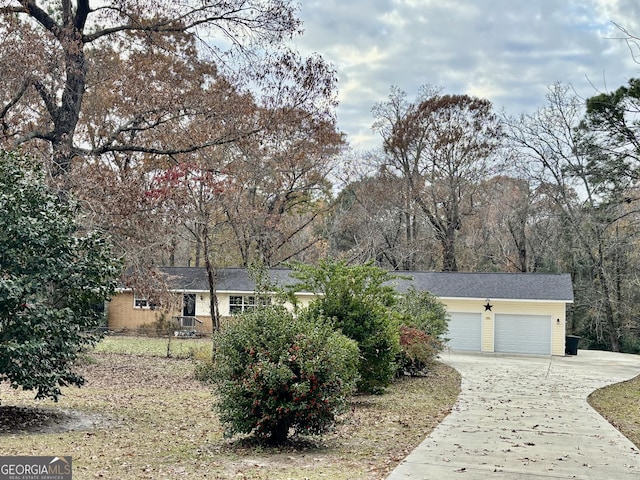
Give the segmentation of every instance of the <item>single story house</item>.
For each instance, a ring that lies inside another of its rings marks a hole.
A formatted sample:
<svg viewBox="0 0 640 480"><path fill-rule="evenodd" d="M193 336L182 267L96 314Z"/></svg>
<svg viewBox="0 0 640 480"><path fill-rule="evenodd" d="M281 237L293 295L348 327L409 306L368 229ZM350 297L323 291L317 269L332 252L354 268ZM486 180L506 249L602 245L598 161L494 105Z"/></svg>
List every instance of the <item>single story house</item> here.
<svg viewBox="0 0 640 480"><path fill-rule="evenodd" d="M412 287L420 291L429 291L443 302L450 316L448 346L454 350L549 355L565 355L566 306L573 302L573 289L569 274L429 272L393 272L405 278L394 280L398 291L403 292ZM183 327L191 327L204 333L211 332L212 325L209 307L209 291L204 268L173 267L160 269L167 277L171 290L182 297L182 308L169 313L178 319ZM222 317L229 317L252 307L263 300L255 296L253 282L244 268L218 269L217 290L219 310ZM108 305L108 328L113 329L135 329L156 320L158 313L146 298L138 297L133 290L121 289ZM286 285L295 282L289 269L270 269L270 280L277 285ZM304 306L314 298L311 292L297 292L297 297Z"/></svg>
<svg viewBox="0 0 640 480"><path fill-rule="evenodd" d="M107 305L107 327L111 330L137 330L156 321L163 312L177 320L182 328L193 329L200 333L211 333L213 328L210 310L210 296L206 270L198 267L164 267L159 270L164 275L170 290L178 296L175 308L168 312L164 312L154 306L151 300L129 288L120 288ZM255 293L255 285L245 268L225 268L217 270L216 292L219 312L222 318L227 318L253 307L264 299L258 298ZM292 270L274 268L269 270L270 282L278 286L289 285L296 281L290 275ZM299 291L296 295L299 304L307 305L315 295Z"/></svg>

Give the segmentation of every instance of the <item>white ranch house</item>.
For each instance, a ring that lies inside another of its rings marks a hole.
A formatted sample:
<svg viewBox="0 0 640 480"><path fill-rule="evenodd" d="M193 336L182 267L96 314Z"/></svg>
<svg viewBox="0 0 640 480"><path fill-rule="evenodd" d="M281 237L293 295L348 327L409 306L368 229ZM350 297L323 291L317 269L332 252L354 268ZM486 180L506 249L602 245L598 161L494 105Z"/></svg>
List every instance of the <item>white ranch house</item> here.
<svg viewBox="0 0 640 480"><path fill-rule="evenodd" d="M427 272L392 272L410 279L399 279L395 281L398 291L404 292L412 286L421 291L429 291L444 303L450 316L449 329L449 346L452 350L547 355L565 355L566 306L573 302L572 282L569 274ZM211 333L212 325L209 307L209 291L204 268L171 267L160 269L166 276L171 290L182 297L182 310L167 313L179 319L183 327L196 329L202 333ZM257 301L254 291L254 285L244 268L228 268L218 270L217 294L221 317L227 317L252 307ZM115 330L133 330L155 321L159 313L145 298L138 297L134 291L122 288L108 305L108 328ZM275 268L270 270L271 281L278 285L292 284L291 270ZM297 292L297 297L302 304L308 303L314 296L308 292Z"/></svg>

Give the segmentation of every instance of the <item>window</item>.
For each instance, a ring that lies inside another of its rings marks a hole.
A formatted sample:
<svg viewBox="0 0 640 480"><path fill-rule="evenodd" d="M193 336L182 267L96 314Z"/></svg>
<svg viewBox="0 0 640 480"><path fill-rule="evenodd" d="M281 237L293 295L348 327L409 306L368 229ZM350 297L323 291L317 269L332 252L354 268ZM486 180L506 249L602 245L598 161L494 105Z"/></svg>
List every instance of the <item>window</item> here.
<svg viewBox="0 0 640 480"><path fill-rule="evenodd" d="M271 297L241 296L229 296L229 310L230 314L238 314L248 310L257 306L263 306L271 304Z"/></svg>
<svg viewBox="0 0 640 480"><path fill-rule="evenodd" d="M138 296L134 294L134 307L137 308L150 308L150 304L149 300L145 297L138 297Z"/></svg>
<svg viewBox="0 0 640 480"><path fill-rule="evenodd" d="M154 309L157 305L154 303L146 297L138 296L138 295L134 293L134 308L149 309Z"/></svg>

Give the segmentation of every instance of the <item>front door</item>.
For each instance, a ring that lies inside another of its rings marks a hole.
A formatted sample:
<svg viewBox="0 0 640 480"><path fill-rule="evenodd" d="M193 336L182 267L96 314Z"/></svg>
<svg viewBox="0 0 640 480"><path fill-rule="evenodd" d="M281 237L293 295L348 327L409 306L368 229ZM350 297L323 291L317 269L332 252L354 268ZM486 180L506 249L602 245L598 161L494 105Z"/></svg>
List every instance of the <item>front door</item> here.
<svg viewBox="0 0 640 480"><path fill-rule="evenodd" d="M196 294L183 294L183 310L182 315L186 317L192 317L196 315L195 311L196 299Z"/></svg>

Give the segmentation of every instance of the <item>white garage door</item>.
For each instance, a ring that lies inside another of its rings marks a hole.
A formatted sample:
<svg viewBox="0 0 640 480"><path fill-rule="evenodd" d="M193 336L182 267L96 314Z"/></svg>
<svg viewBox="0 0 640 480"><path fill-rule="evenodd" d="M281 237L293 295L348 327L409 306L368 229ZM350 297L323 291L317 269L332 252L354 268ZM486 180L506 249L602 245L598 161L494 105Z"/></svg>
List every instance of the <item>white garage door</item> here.
<svg viewBox="0 0 640 480"><path fill-rule="evenodd" d="M495 327L494 348L495 352L550 355L551 353L551 316L529 315L517 315L495 314Z"/></svg>
<svg viewBox="0 0 640 480"><path fill-rule="evenodd" d="M451 313L450 315L448 338L449 338L448 347L454 350L481 351L481 314L473 313Z"/></svg>

